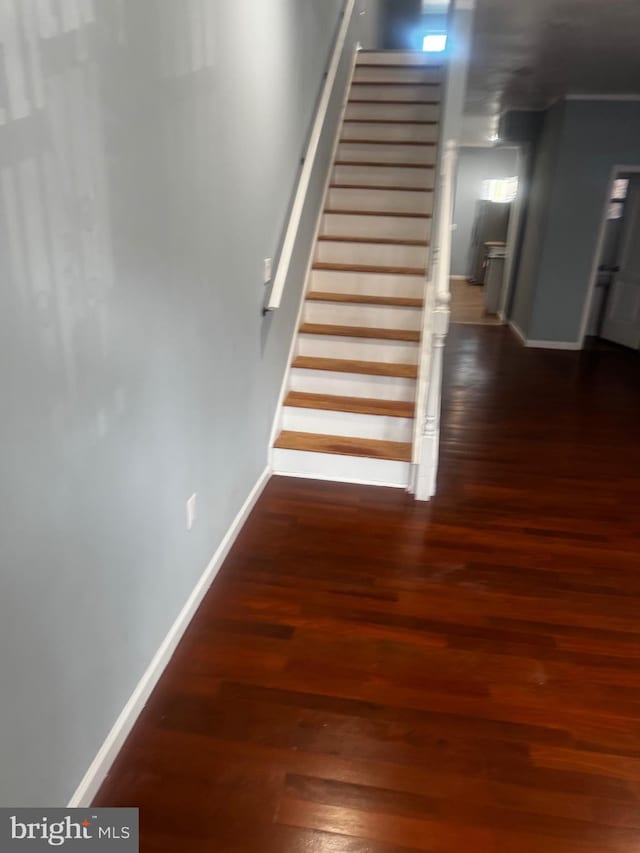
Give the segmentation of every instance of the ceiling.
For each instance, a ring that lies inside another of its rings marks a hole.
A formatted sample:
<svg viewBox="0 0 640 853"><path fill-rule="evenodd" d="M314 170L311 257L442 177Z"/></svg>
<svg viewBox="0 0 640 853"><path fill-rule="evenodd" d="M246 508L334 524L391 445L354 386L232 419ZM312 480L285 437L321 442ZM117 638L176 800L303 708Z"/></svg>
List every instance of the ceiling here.
<svg viewBox="0 0 640 853"><path fill-rule="evenodd" d="M640 0L501 0L477 0L466 112L467 134L486 141L492 130L491 119L507 108L544 108L557 98L569 94L619 95L640 93Z"/></svg>

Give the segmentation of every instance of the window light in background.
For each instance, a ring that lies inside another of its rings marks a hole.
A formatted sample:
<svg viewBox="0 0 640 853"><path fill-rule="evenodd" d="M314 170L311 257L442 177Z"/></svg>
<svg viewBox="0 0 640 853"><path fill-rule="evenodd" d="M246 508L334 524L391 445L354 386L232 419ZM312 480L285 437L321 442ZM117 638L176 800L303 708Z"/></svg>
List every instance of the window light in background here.
<svg viewBox="0 0 640 853"><path fill-rule="evenodd" d="M514 201L517 195L518 187L518 177L511 177L502 179L483 180L482 199L497 203L510 203Z"/></svg>
<svg viewBox="0 0 640 853"><path fill-rule="evenodd" d="M424 36L423 43L423 51L428 52L440 53L446 51L447 41L447 33L432 33Z"/></svg>
<svg viewBox="0 0 640 853"><path fill-rule="evenodd" d="M621 179L615 179L613 186L613 190L612 201L622 201L626 200L628 192L629 179L623 178Z"/></svg>
<svg viewBox="0 0 640 853"><path fill-rule="evenodd" d="M608 210L607 219L612 220L622 219L624 214L625 204L628 192L629 183L629 179L622 178L614 180L612 194Z"/></svg>

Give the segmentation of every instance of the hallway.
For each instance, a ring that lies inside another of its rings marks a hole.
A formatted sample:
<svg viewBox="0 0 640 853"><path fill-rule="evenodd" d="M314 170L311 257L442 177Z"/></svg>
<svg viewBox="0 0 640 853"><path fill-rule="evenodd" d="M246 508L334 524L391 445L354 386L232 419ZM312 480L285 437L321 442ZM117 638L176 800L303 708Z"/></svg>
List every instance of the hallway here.
<svg viewBox="0 0 640 853"><path fill-rule="evenodd" d="M415 851L458 853L629 853L640 848L640 471L638 354L616 350L575 353L523 349L506 327L453 325L447 344L440 493L431 504L417 504L402 491L281 478L272 479L95 802L99 806L140 806L141 851L195 853L409 853Z"/></svg>
<svg viewBox="0 0 640 853"><path fill-rule="evenodd" d="M450 281L451 295L451 322L476 325L502 325L503 321L496 315L490 315L486 313L484 287L471 285L467 280L453 277Z"/></svg>

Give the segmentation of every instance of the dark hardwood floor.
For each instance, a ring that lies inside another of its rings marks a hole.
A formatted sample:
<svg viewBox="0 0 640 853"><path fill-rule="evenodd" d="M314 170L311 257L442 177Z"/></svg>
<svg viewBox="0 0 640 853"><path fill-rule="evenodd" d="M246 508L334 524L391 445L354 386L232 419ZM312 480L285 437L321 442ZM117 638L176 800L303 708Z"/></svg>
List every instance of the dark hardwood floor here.
<svg viewBox="0 0 640 853"><path fill-rule="evenodd" d="M98 797L97 806L140 806L143 851L218 853L486 853L637 853L640 849L640 368L639 355L612 348L580 354L523 349L505 327L453 326L447 349L440 492L429 506L393 490L278 478L272 479Z"/></svg>

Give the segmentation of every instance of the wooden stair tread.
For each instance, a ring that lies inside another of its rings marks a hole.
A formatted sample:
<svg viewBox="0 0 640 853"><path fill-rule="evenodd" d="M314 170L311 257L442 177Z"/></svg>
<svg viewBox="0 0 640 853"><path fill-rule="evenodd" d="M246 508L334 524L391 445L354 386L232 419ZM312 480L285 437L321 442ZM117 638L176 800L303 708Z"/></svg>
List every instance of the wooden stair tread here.
<svg viewBox="0 0 640 853"><path fill-rule="evenodd" d="M419 298L391 296L384 296L360 294L340 293L320 291L311 291L306 294L306 299L310 301L321 301L345 303L364 304L415 308L423 308L423 299Z"/></svg>
<svg viewBox="0 0 640 853"><path fill-rule="evenodd" d="M364 104L387 105L440 105L440 99L423 100L401 100L363 99L349 99L348 103L353 104Z"/></svg>
<svg viewBox="0 0 640 853"><path fill-rule="evenodd" d="M362 139L358 139L340 138L339 144L343 145L347 144L366 145L382 145L427 146L436 147L437 141L394 140Z"/></svg>
<svg viewBox="0 0 640 853"><path fill-rule="evenodd" d="M399 238L351 236L337 235L320 235L317 240L321 242L355 243L376 245L380 244L385 245L391 245L415 247L429 247L429 242L425 240L420 240Z"/></svg>
<svg viewBox="0 0 640 853"><path fill-rule="evenodd" d="M350 397L290 391L284 401L284 406L302 408L358 414L374 415L412 419L415 417L415 405L411 402L355 397Z"/></svg>
<svg viewBox="0 0 640 853"><path fill-rule="evenodd" d="M333 166L352 166L372 168L384 168L411 169L434 170L435 164L411 163L401 163L370 161L354 161L336 160Z"/></svg>
<svg viewBox="0 0 640 853"><path fill-rule="evenodd" d="M376 85L387 86L410 86L414 87L427 86L437 86L441 85L440 82L428 81L419 81L415 82L382 80L362 81L357 81L352 81L352 86L372 86Z"/></svg>
<svg viewBox="0 0 640 853"><path fill-rule="evenodd" d="M322 370L341 373L353 373L367 375L387 376L391 377L413 379L417 379L417 366L413 364L399 363L371 362L356 360L325 358L310 356L297 356L292 363L293 368L303 369Z"/></svg>
<svg viewBox="0 0 640 853"><path fill-rule="evenodd" d="M286 449L311 452L317 452L337 455L362 457L404 462L412 462L412 443L385 441L379 440L289 431L283 430L276 440L274 447L280 449Z"/></svg>
<svg viewBox="0 0 640 853"><path fill-rule="evenodd" d="M410 218L431 219L433 214L427 213L422 213L395 211L378 211L349 209L325 208L324 214L383 217L393 217Z"/></svg>
<svg viewBox="0 0 640 853"><path fill-rule="evenodd" d="M328 324L312 323L304 322L299 329L299 333L305 334L360 338L411 342L420 343L420 331L405 329L396 329L373 327L351 326Z"/></svg>
<svg viewBox="0 0 640 853"><path fill-rule="evenodd" d="M314 270L336 271L348 272L371 273L381 273L401 275L421 276L425 276L426 267L413 267L391 266L376 265L354 264L346 264L322 262L316 262L312 265Z"/></svg>
<svg viewBox="0 0 640 853"><path fill-rule="evenodd" d="M389 186L358 184L342 184L332 183L329 188L336 189L352 189L359 190L363 189L368 190L382 190L408 192L433 193L433 188L422 188L398 186Z"/></svg>
<svg viewBox="0 0 640 853"><path fill-rule="evenodd" d="M442 70L443 65L435 65L422 62L418 63L378 63L356 62L356 69L361 68L372 68L385 69L390 68L397 69L414 70L418 69L423 70Z"/></svg>
<svg viewBox="0 0 640 853"><path fill-rule="evenodd" d="M354 118L345 118L344 123L382 124L403 125L436 125L440 122L437 120L404 120L394 119Z"/></svg>

